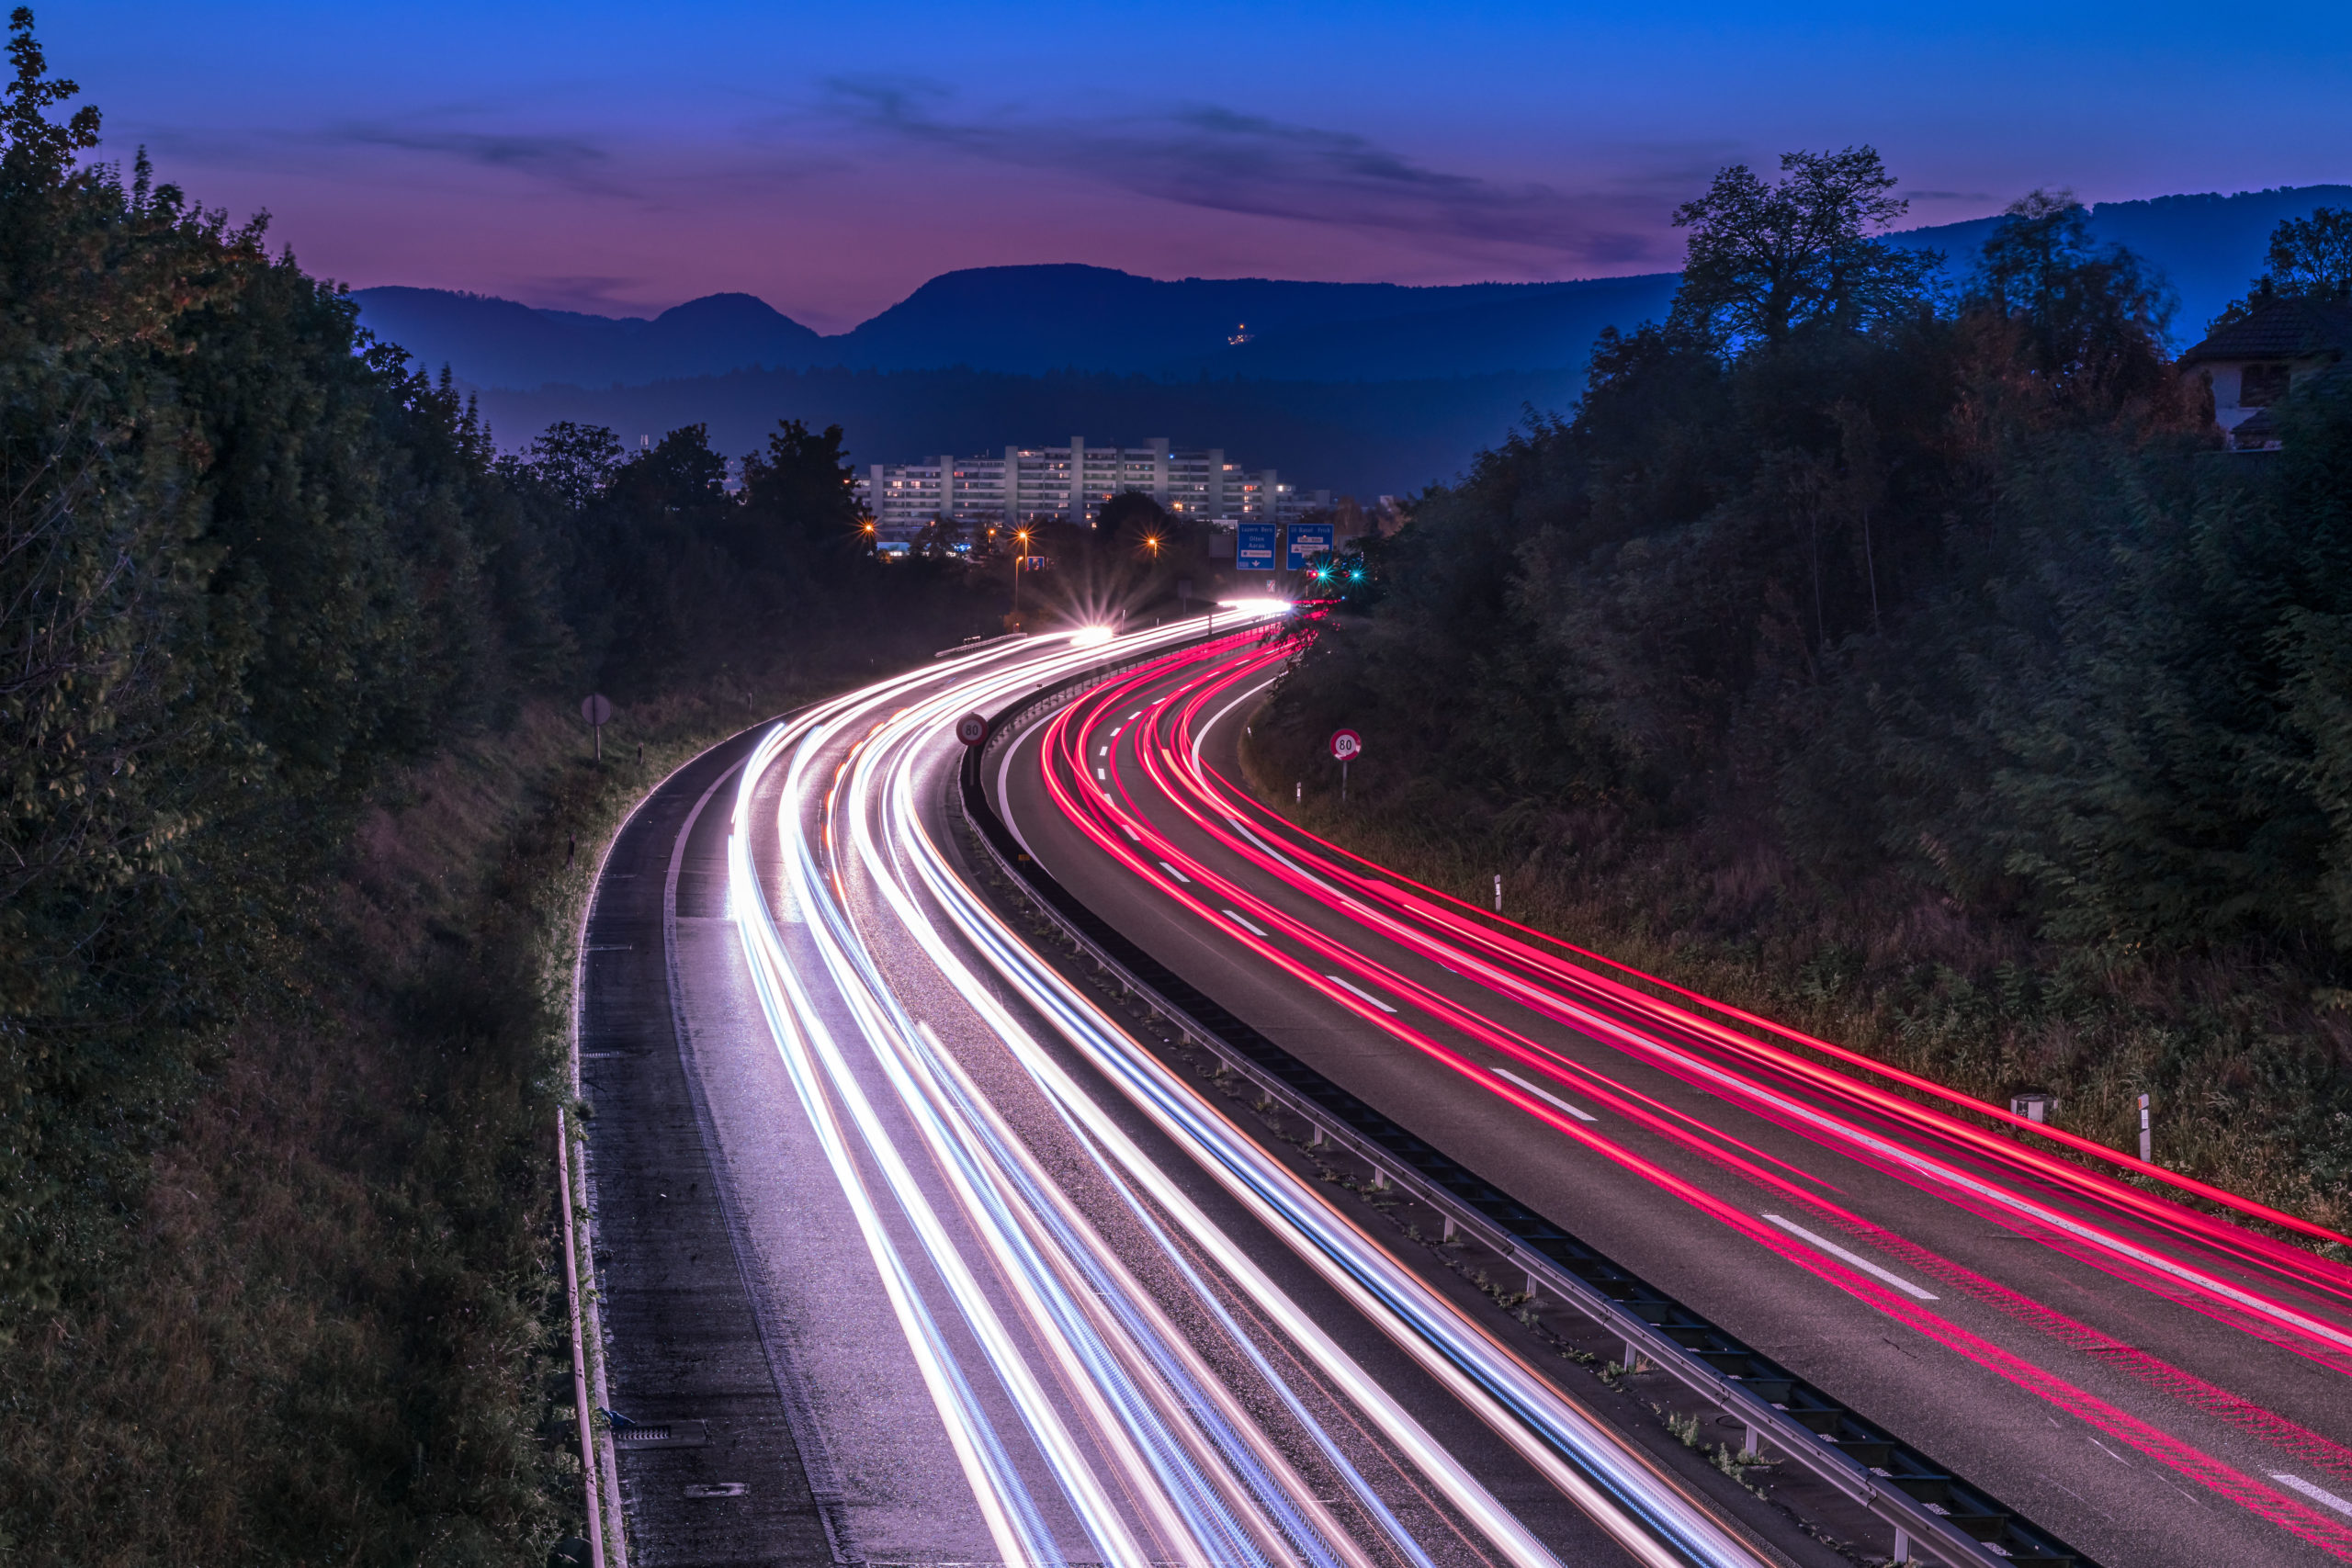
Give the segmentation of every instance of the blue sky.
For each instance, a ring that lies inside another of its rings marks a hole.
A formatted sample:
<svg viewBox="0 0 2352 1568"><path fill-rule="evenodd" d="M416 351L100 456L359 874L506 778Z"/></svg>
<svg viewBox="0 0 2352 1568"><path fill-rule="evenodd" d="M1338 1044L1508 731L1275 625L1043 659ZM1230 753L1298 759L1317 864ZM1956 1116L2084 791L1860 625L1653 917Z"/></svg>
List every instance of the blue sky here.
<svg viewBox="0 0 2352 1568"><path fill-rule="evenodd" d="M1425 283L1567 277L1672 268L1680 252L1668 215L1724 164L1867 141L1882 150L1925 223L1983 215L2034 186L2069 186L2088 200L2352 180L2352 6L2289 4L2240 14L2207 6L1246 5L1046 5L205 6L97 3L36 7L51 63L106 111L110 157L147 143L164 174L238 216L263 208L309 266L357 286L399 283L472 289L561 308L643 313L722 288L752 292L821 331L845 328L950 267L1077 260L1156 276L1261 276Z"/></svg>

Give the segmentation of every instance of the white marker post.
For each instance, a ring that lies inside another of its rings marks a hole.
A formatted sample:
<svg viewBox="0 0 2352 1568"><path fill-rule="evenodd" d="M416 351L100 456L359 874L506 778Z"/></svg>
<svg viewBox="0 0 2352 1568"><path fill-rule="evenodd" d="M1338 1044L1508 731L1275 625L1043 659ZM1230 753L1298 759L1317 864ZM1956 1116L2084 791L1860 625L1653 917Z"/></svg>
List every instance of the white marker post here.
<svg viewBox="0 0 2352 1568"><path fill-rule="evenodd" d="M1502 878L1498 873L1494 877L1494 911L1498 914L1502 911Z"/></svg>
<svg viewBox="0 0 2352 1568"><path fill-rule="evenodd" d="M2150 1096L2143 1092L2138 1098L2139 1120L2139 1157L2143 1163L2152 1163L2152 1142Z"/></svg>

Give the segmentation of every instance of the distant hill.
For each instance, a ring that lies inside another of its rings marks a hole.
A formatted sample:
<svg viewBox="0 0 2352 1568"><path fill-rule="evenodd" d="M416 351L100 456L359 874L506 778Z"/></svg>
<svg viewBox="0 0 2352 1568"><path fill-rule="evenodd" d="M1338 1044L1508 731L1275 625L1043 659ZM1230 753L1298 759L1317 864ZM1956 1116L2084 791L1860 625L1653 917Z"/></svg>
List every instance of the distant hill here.
<svg viewBox="0 0 2352 1568"><path fill-rule="evenodd" d="M1093 265L1058 265L967 269L944 275L847 333L824 338L746 294L709 296L646 320L544 310L493 298L411 288L359 289L363 322L431 368L446 364L470 385L522 389L551 384L632 384L750 368L926 369L958 366L1023 375L1066 369L1098 373L1390 379L1544 369L1580 364L1602 324L1659 310L1672 293L1673 276L1424 288L1249 279L1159 281Z"/></svg>
<svg viewBox="0 0 2352 1568"><path fill-rule="evenodd" d="M615 318L530 308L511 300L438 289L387 286L356 291L365 325L380 338L402 346L428 370L448 365L460 379L476 386L639 383L676 377L722 373L747 365L808 363L824 338L749 294L729 293L699 298L651 318Z"/></svg>
<svg viewBox="0 0 2352 1568"><path fill-rule="evenodd" d="M1555 325L1565 318L1596 330L1631 300L1670 297L1671 278L1419 287L1246 279L1160 281L1102 267L1060 265L970 269L945 274L845 335L829 340L816 363L888 370L962 366L1019 374L1064 369L1124 374L1272 375L1310 378L1402 378L1547 368L1582 359L1590 335L1566 359Z"/></svg>

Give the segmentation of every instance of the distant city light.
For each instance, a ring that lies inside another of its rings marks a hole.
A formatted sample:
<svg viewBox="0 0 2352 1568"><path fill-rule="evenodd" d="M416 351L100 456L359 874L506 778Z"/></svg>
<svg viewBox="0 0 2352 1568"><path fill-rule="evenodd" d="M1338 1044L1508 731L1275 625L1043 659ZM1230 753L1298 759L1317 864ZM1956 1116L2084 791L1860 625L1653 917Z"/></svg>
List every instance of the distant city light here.
<svg viewBox="0 0 2352 1568"><path fill-rule="evenodd" d="M1115 634L1112 626L1097 625L1081 627L1070 634L1069 641L1073 646L1083 647L1098 646L1111 641Z"/></svg>

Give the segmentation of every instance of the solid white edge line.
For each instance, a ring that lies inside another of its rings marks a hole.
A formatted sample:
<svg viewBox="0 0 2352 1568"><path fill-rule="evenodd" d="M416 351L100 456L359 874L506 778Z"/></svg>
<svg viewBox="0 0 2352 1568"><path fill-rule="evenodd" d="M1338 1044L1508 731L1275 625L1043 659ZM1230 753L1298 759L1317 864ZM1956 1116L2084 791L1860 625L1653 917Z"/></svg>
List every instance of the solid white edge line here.
<svg viewBox="0 0 2352 1568"><path fill-rule="evenodd" d="M1791 1234L1921 1301L1937 1301L1939 1297L1863 1257L1780 1215L1767 1213L1760 1216Z"/></svg>
<svg viewBox="0 0 2352 1568"><path fill-rule="evenodd" d="M1228 908L1221 911L1228 919L1257 937L1266 938L1268 933L1234 911Z"/></svg>
<svg viewBox="0 0 2352 1568"><path fill-rule="evenodd" d="M1336 975L1327 973L1324 977L1340 986L1364 1000L1388 1013L1395 1014L1398 1011L1396 1008Z"/></svg>
<svg viewBox="0 0 2352 1568"><path fill-rule="evenodd" d="M1571 1116L1585 1122L1596 1122L1596 1117L1532 1082L1507 1069L1495 1068L1496 1074L1542 1099Z"/></svg>
<svg viewBox="0 0 2352 1568"><path fill-rule="evenodd" d="M2270 1479L2340 1513L2352 1517L2352 1502L2300 1476L2288 1472L2271 1472Z"/></svg>

